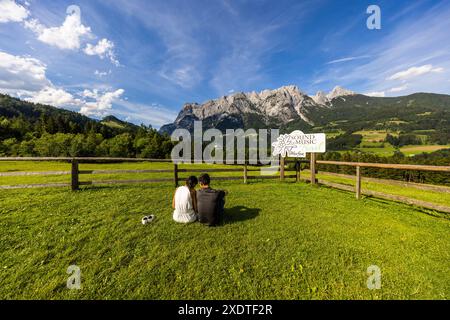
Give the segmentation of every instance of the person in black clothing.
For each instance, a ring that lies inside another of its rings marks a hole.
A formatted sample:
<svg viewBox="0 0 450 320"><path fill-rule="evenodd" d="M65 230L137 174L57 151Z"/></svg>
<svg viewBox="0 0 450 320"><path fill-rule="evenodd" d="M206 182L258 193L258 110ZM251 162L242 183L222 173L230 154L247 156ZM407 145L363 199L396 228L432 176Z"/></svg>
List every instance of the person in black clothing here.
<svg viewBox="0 0 450 320"><path fill-rule="evenodd" d="M215 190L210 187L211 180L209 174L203 174L198 178L201 190L197 190L197 199L198 221L203 224L210 226L217 226L223 223L223 219L224 214L225 198L226 192L219 190Z"/></svg>

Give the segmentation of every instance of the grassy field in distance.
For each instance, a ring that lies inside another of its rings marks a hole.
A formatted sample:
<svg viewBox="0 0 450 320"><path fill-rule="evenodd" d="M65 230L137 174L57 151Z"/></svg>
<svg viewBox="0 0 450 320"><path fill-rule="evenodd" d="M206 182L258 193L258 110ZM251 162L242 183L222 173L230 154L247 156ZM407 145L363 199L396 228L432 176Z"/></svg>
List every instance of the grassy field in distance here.
<svg viewBox="0 0 450 320"><path fill-rule="evenodd" d="M450 145L433 145L427 144L427 134L433 132L433 130L418 130L413 132L414 135L423 141L424 145L415 145L405 146L397 149L390 144L391 143L384 142L386 138L387 134L398 136L398 132L382 130L364 130L353 133L358 134L363 136L361 144L354 149L363 152L376 154L380 156L384 156L388 157L394 155L395 151L397 150L408 156L412 156L424 153L430 153L444 149L449 149ZM328 138L336 137L339 133L332 133L330 134L326 133Z"/></svg>
<svg viewBox="0 0 450 320"><path fill-rule="evenodd" d="M410 156L423 153L429 153L445 149L450 149L450 145L418 145L414 146L405 146L401 148L400 149L401 152L408 156Z"/></svg>

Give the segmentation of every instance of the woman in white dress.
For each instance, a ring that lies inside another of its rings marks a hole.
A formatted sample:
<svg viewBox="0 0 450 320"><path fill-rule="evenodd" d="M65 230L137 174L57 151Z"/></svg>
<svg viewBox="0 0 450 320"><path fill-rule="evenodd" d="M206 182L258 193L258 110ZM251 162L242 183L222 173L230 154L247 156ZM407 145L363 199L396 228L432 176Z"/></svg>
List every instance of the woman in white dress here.
<svg viewBox="0 0 450 320"><path fill-rule="evenodd" d="M195 222L197 219L197 206L196 193L195 188L198 183L198 179L194 176L190 176L186 181L186 185L178 188L175 193L173 199L173 206L174 210L173 217L174 221L186 224Z"/></svg>

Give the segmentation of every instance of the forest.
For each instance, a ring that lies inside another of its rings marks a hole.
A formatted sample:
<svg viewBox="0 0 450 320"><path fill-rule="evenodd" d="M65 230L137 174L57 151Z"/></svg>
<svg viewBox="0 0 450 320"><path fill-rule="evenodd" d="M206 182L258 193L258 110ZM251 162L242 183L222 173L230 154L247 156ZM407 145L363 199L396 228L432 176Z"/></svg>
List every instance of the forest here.
<svg viewBox="0 0 450 320"><path fill-rule="evenodd" d="M120 120L111 116L105 118L101 121L95 120L74 112L27 102L4 95L0 95L0 156L18 156L89 157L127 157L150 158L168 158L173 147L170 137L159 133L150 126L137 126Z"/></svg>

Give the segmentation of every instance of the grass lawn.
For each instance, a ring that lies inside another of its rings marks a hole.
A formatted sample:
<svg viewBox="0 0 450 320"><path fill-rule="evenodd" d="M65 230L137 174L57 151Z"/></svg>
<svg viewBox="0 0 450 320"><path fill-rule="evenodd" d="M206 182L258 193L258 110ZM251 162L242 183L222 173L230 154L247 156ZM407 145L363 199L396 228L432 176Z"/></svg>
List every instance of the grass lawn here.
<svg viewBox="0 0 450 320"><path fill-rule="evenodd" d="M359 131L354 133L354 134L358 134L363 136L363 143L366 142L383 142L386 138L388 133L392 134L390 135L394 135L397 133L392 133L385 130L362 130L364 131Z"/></svg>
<svg viewBox="0 0 450 320"><path fill-rule="evenodd" d="M394 155L396 149L390 144L388 143L384 143L384 147L372 147L374 146L367 147L369 143L366 143L366 147L364 147L364 145L357 147L356 149L363 152L376 154L376 155L388 157Z"/></svg>
<svg viewBox="0 0 450 320"><path fill-rule="evenodd" d="M395 148L390 144L384 141L388 133L392 135L397 135L397 132L389 132L385 130L364 130L353 133L358 134L363 136L362 143L355 149L367 153L372 153L376 154L380 156L391 156L395 153Z"/></svg>
<svg viewBox="0 0 450 320"><path fill-rule="evenodd" d="M0 194L0 298L81 299L366 299L450 299L450 274L448 269L450 258L450 220L446 217L437 217L409 206L371 199L355 200L353 194L305 184L255 181L247 186L238 182L225 182L215 185L229 190L225 225L218 228L208 228L198 224L178 225L172 221L170 205L173 189L172 184L122 186L87 188L75 193L62 189L3 190ZM82 290L66 289L67 267L75 264L82 269ZM372 265L380 266L382 273L382 289L372 291L367 288L367 268ZM145 214L154 214L158 217L152 225L142 226L139 221Z"/></svg>
<svg viewBox="0 0 450 320"><path fill-rule="evenodd" d="M388 133L394 136L398 136L398 132L394 132L371 130L363 130L363 131L354 132L363 136L362 143L355 149L363 152L376 154L380 156L392 156L396 150L392 145L384 141ZM444 149L450 148L450 145L411 145L402 147L398 150L407 156L411 156L424 153L430 153ZM414 132L417 137L422 140L423 143L426 143L428 136L425 134L433 131L431 130L419 130Z"/></svg>
<svg viewBox="0 0 450 320"><path fill-rule="evenodd" d="M404 154L408 156L411 156L424 153L430 153L444 149L450 149L450 145L414 145L410 146L405 146L399 149Z"/></svg>

